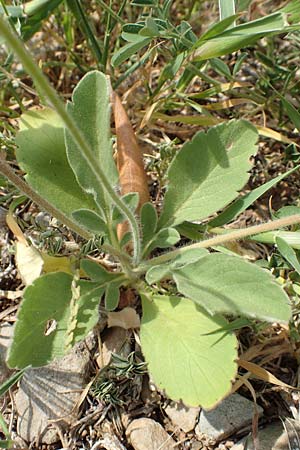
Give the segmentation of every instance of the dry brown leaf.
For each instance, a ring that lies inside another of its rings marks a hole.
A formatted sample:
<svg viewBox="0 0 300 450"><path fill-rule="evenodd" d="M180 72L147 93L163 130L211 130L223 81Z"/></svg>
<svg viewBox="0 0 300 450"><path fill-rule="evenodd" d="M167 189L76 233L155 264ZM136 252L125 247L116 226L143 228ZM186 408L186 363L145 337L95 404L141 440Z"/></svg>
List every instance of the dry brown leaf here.
<svg viewBox="0 0 300 450"><path fill-rule="evenodd" d="M131 123L119 97L116 93L112 93L112 102L114 114L117 140L117 164L122 195L123 195L133 192L137 192L139 195L139 200L138 211L143 204L149 201L149 194L147 178L144 166L142 154L140 149L134 132ZM128 224L127 222L118 225L118 236L120 240L128 230Z"/></svg>
<svg viewBox="0 0 300 450"><path fill-rule="evenodd" d="M238 359L238 363L240 366L248 371L257 378L275 385L286 388L291 389L298 390L298 389L294 387L283 382L273 375L270 372L256 364L242 359Z"/></svg>
<svg viewBox="0 0 300 450"><path fill-rule="evenodd" d="M113 327L120 327L127 330L128 329L140 328L140 318L139 316L134 309L130 307L127 307L122 310L117 312L110 312L108 313L107 322L107 326L108 328Z"/></svg>

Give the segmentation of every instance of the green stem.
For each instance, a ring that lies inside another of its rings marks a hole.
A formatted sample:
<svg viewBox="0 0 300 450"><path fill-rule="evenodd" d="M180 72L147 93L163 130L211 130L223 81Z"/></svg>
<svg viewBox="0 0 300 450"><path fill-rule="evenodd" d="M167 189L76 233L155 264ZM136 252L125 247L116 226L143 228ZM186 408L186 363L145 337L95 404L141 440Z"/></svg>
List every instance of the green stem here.
<svg viewBox="0 0 300 450"><path fill-rule="evenodd" d="M84 138L81 133L72 117L67 112L64 105L54 88L50 85L48 81L29 53L24 46L22 42L12 31L10 27L0 15L0 34L18 57L27 72L30 74L41 94L45 96L61 118L81 152L89 168L96 178L97 182L104 187L112 202L128 220L132 231L134 250L134 263L138 264L140 257L140 240L138 224L133 213L117 194L104 173L97 159Z"/></svg>
<svg viewBox="0 0 300 450"><path fill-rule="evenodd" d="M106 5L104 1L100 0L96 0L96 1L99 5L103 7L103 9L107 12L118 22L123 25L125 24L125 22L119 15L114 12L112 8L111 8L107 5Z"/></svg>
<svg viewBox="0 0 300 450"><path fill-rule="evenodd" d="M156 265L165 263L174 259L185 252L192 249L213 247L219 245L225 244L225 243L242 239L261 233L274 230L280 228L298 223L300 223L300 214L296 214L291 216L246 228L236 230L224 235L219 235L200 242L180 248L152 259L143 263L136 272L140 273L144 273L151 267Z"/></svg>

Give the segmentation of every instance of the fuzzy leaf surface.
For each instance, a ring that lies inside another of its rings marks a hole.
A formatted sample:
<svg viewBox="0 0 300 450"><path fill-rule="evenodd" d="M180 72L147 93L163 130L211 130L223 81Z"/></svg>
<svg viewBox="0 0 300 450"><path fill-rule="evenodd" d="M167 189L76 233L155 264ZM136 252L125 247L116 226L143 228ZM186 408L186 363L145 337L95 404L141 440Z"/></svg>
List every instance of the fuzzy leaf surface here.
<svg viewBox="0 0 300 450"><path fill-rule="evenodd" d="M107 228L106 224L103 220L98 214L93 211L86 209L82 208L82 209L74 211L72 214L72 216L79 225L90 232L94 234L107 234Z"/></svg>
<svg viewBox="0 0 300 450"><path fill-rule="evenodd" d="M198 132L191 142L185 144L175 157L168 171L169 184L164 202L162 214L159 221L159 227L162 228L177 225L185 221L202 220L225 206L237 196L240 189L245 185L249 176L248 172L251 167L249 159L256 151L257 130L249 123L243 120L235 120L211 128L207 133Z"/></svg>
<svg viewBox="0 0 300 450"><path fill-rule="evenodd" d="M207 255L208 253L207 249L198 248L188 250L183 253L179 254L176 258L169 262L151 267L146 273L145 277L148 284L151 285L157 282L166 277L172 277L172 270L184 267L186 265L196 261L201 258Z"/></svg>
<svg viewBox="0 0 300 450"><path fill-rule="evenodd" d="M175 269L172 273L178 289L181 293L203 307L211 314L224 313L255 318L272 322L277 321L283 323L288 322L291 316L291 308L289 304L289 298L270 272L239 258L223 254L213 253L179 269Z"/></svg>
<svg viewBox="0 0 300 450"><path fill-rule="evenodd" d="M73 92L72 99L72 103L68 103L67 110L72 116L94 154L100 163L103 170L113 185L117 185L117 170L113 159L110 132L110 95L108 81L105 75L97 71L91 71L82 78ZM100 211L105 211L110 210L111 206L101 184L97 182L96 178L89 168L85 159L67 130L66 129L65 136L68 160L76 176L78 182L85 191L93 195Z"/></svg>
<svg viewBox="0 0 300 450"><path fill-rule="evenodd" d="M31 285L26 288L15 326L13 342L9 352L8 363L10 367L24 368L29 365L35 367L45 365L55 358L62 357L65 353L66 342L69 338L67 332L71 314L70 305L72 294L71 290L72 276L66 273L59 272L45 275L39 278ZM102 287L98 288L97 284L83 281L80 286L81 295L78 301L78 310L76 318L76 324L72 338L73 342L83 339L98 321L98 307L100 299L104 291ZM48 331L48 325L53 324L53 331Z"/></svg>
<svg viewBox="0 0 300 450"><path fill-rule="evenodd" d="M67 159L64 140L64 129L60 118L54 110L47 108L43 110L35 110L29 111L22 115L20 121L20 130L17 135L16 142L18 146L16 153L17 161L20 166L26 173L25 179L32 188L50 203L70 217L72 212L77 209L84 207L95 209L96 206L91 196L87 195L79 186Z"/></svg>
<svg viewBox="0 0 300 450"><path fill-rule="evenodd" d="M175 401L181 400L186 404L192 406L201 406L205 408L211 408L229 393L231 389L231 382L235 377L237 370L235 360L237 356L236 348L237 344L235 336L221 331L214 334L208 334L227 325L226 320L219 316L211 316L189 299L172 296L153 295L150 299L143 296L143 315L141 329L141 340L142 350L148 365L151 376L158 387L165 390L168 396Z"/></svg>

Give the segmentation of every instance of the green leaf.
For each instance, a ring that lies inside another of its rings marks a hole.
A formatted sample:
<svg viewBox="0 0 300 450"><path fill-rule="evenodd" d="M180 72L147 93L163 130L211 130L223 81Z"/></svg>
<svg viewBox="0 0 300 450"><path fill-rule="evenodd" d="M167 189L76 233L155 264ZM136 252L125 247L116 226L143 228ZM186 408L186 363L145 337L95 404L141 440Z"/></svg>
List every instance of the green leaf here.
<svg viewBox="0 0 300 450"><path fill-rule="evenodd" d="M15 373L8 379L3 382L0 387L0 397L1 397L19 381L22 377L26 369L26 366L25 368Z"/></svg>
<svg viewBox="0 0 300 450"><path fill-rule="evenodd" d="M278 176L255 189L246 194L240 198L236 200L220 214L215 218L209 222L209 227L218 227L228 223L245 210L266 192L283 179L288 176L295 171L299 169L300 166L298 166Z"/></svg>
<svg viewBox="0 0 300 450"><path fill-rule="evenodd" d="M119 283L112 283L112 282L108 284L108 285L105 292L105 309L108 311L112 311L116 309L119 303L120 294L119 287Z"/></svg>
<svg viewBox="0 0 300 450"><path fill-rule="evenodd" d="M88 144L101 164L102 168L112 185L116 185L118 180L116 167L112 153L112 146L110 134L110 88L109 83L105 75L97 71L93 71L86 74L81 80L73 92L72 99L73 103L68 103L67 110L73 117ZM105 194L101 185L97 182L96 177L92 174L86 161L80 150L74 142L68 131L66 129L65 136L68 160L76 176L78 182L85 191L93 195L98 207L104 219L107 211L111 210L111 202Z"/></svg>
<svg viewBox="0 0 300 450"><path fill-rule="evenodd" d="M135 39L135 41L127 44L120 49L116 52L114 54L111 60L111 63L113 67L117 67L119 66L133 55L135 54L143 48L147 46L151 41L151 39L140 36L140 39Z"/></svg>
<svg viewBox="0 0 300 450"><path fill-rule="evenodd" d="M289 27L286 25L285 14L278 12L267 16L229 29L210 39L203 42L203 36L194 46L195 50L192 56L193 59L199 61L217 57L228 54L255 43L258 39L271 34L279 34L289 31Z"/></svg>
<svg viewBox="0 0 300 450"><path fill-rule="evenodd" d="M201 43L209 40L219 35L230 27L235 21L239 16L239 14L235 14L235 15L227 17L214 24L204 33L201 36L195 44L193 48L200 45Z"/></svg>
<svg viewBox="0 0 300 450"><path fill-rule="evenodd" d="M179 291L203 307L212 314L217 313L223 313L260 319L271 322L276 321L283 323L288 322L291 316L291 310L288 297L271 273L239 258L223 254L213 253L199 260L180 269L173 270L173 276Z"/></svg>
<svg viewBox="0 0 300 450"><path fill-rule="evenodd" d="M201 220L222 208L234 199L247 181L249 176L248 172L251 166L249 159L256 151L257 131L251 124L243 120L238 120L212 127L207 134L203 132L198 132L191 142L185 144L175 157L168 171L169 184L165 197L162 214L159 221L159 229L180 224L185 221Z"/></svg>
<svg viewBox="0 0 300 450"><path fill-rule="evenodd" d="M172 246L176 244L180 239L180 235L178 231L174 228L169 227L171 228L164 228L158 231L158 232L148 244L144 249L143 256L146 257L153 249L158 248L167 248Z"/></svg>
<svg viewBox="0 0 300 450"><path fill-rule="evenodd" d="M200 248L199 249L195 248L196 249L191 249L187 250L180 254L175 258L171 261L163 264L151 267L147 272L145 277L148 284L153 284L168 276L171 278L172 270L184 267L185 265L190 263L195 262L204 256L208 255L208 250Z"/></svg>
<svg viewBox="0 0 300 450"><path fill-rule="evenodd" d="M120 276L120 273L116 274L108 271L100 264L88 259L85 259L81 261L81 268L87 275L91 280L98 283L102 285L103 284L111 282L116 276Z"/></svg>
<svg viewBox="0 0 300 450"><path fill-rule="evenodd" d="M102 297L104 293L104 287L97 283L93 283L85 280L80 280L79 284L80 290L80 296L78 300L78 310L75 319L73 334L72 339L70 343L73 345L78 342L84 339L88 334L97 324L99 320L99 304ZM66 341L68 338L66 336Z"/></svg>
<svg viewBox="0 0 300 450"><path fill-rule="evenodd" d="M293 123L295 127L299 132L300 130L300 114L298 110L293 106L294 105L282 96L279 97L281 97L281 101L285 109L288 116Z"/></svg>
<svg viewBox="0 0 300 450"><path fill-rule="evenodd" d="M158 247L159 248L167 248L176 244L180 239L180 235L176 229L174 228L164 228L159 231L156 236L153 242L151 247L154 248Z"/></svg>
<svg viewBox="0 0 300 450"><path fill-rule="evenodd" d="M122 199L127 206L134 212L135 212L139 202L139 195L136 191L131 193L125 194L122 198ZM117 207L113 208L112 218L115 223L119 223L124 222L125 218Z"/></svg>
<svg viewBox="0 0 300 450"><path fill-rule="evenodd" d="M276 241L277 247L282 256L285 258L298 273L300 276L300 264L297 257L296 253L290 245L283 239L279 237L276 237Z"/></svg>
<svg viewBox="0 0 300 450"><path fill-rule="evenodd" d="M274 231L262 233L256 235L248 238L251 240L255 240L253 241L269 244L276 244L276 238L279 237L285 240L291 247L295 249L300 250L300 232L284 231L278 230L280 231Z"/></svg>
<svg viewBox="0 0 300 450"><path fill-rule="evenodd" d="M97 234L107 234L107 228L106 224L100 216L94 212L90 210L86 209L81 209L73 212L72 215L75 220L79 225L92 233Z"/></svg>
<svg viewBox="0 0 300 450"><path fill-rule="evenodd" d="M43 110L30 111L22 115L20 121L20 130L17 135L16 140L18 147L16 153L17 161L20 166L27 174L25 177L28 183L33 189L50 203L70 217L73 211L85 207L92 209L97 208L92 198L83 192L77 182L73 172L70 167L67 159L65 150L63 126L61 120L55 111L47 108Z"/></svg>
<svg viewBox="0 0 300 450"><path fill-rule="evenodd" d="M234 335L222 332L211 335L207 334L228 324L221 316L209 316L202 308L198 307L188 299L170 296L153 295L150 300L144 296L142 297L143 311L141 330L141 345L151 376L158 387L165 390L167 395L174 400L181 400L186 404L192 406L201 406L205 408L212 408L231 391L231 383L237 373L237 366L235 362L237 355L237 343Z"/></svg>
<svg viewBox="0 0 300 450"><path fill-rule="evenodd" d="M220 20L222 20L235 14L235 0L219 0L219 6L220 16Z"/></svg>
<svg viewBox="0 0 300 450"><path fill-rule="evenodd" d="M65 273L59 272L44 275L36 280L33 284L27 287L24 293L24 299L19 310L15 326L13 342L9 351L8 366L23 368L29 365L35 367L45 365L55 358L61 357L65 354L66 344L70 341L69 324L72 317L71 305L72 293L71 288L73 277ZM83 281L80 287L80 297L78 301L78 310L74 322L75 327L71 337L73 342L83 339L98 321L98 307L100 299L104 291L103 287L99 287L94 283Z"/></svg>
<svg viewBox="0 0 300 450"><path fill-rule="evenodd" d="M141 217L142 239L142 247L144 248L147 243L151 240L155 233L157 226L158 218L156 208L150 203L148 202L144 204L143 205L141 209Z"/></svg>

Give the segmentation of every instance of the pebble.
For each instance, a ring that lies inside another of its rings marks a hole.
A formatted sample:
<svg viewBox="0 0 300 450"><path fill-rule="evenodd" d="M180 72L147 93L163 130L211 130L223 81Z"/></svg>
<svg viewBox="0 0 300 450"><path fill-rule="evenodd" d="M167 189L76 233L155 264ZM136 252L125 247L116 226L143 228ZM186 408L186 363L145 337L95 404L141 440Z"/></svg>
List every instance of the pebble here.
<svg viewBox="0 0 300 450"><path fill-rule="evenodd" d="M145 418L137 419L132 421L126 431L126 435L130 442L134 450L173 450L176 444L174 440L164 429L159 423L151 419Z"/></svg>
<svg viewBox="0 0 300 450"><path fill-rule="evenodd" d="M195 430L196 435L200 436L204 434L210 439L214 439L216 442L224 439L232 434L236 431L250 424L254 413L254 403L247 399L237 394L232 394L221 402L216 408L210 411L201 410L200 418ZM257 405L259 417L263 414L263 409Z"/></svg>
<svg viewBox="0 0 300 450"><path fill-rule="evenodd" d="M6 359L7 350L10 345L13 335L13 326L7 323L4 323L0 328L0 384L1 384L14 372L8 368L5 361Z"/></svg>
<svg viewBox="0 0 300 450"><path fill-rule="evenodd" d="M259 430L258 435L259 450L289 450L292 448L300 448L299 445L294 447L289 445L289 439L291 444L293 443L293 437L291 432L289 438L285 431L283 426L281 422L279 423L274 423L270 425L263 429ZM249 439L245 438L241 441L232 447L231 450L255 450L253 441L251 437ZM295 433L294 438L297 439L296 433L300 431L300 424L295 421L291 420L289 421L293 424L292 428Z"/></svg>
<svg viewBox="0 0 300 450"><path fill-rule="evenodd" d="M131 342L130 344L131 336L131 332L122 328L118 327L114 327L109 329L103 334L102 339L103 342L102 347L102 351L97 360L98 365L100 369L104 367L110 363L112 353L114 353L124 357L128 356L131 350Z"/></svg>
<svg viewBox="0 0 300 450"><path fill-rule="evenodd" d="M35 441L49 445L59 441L56 429L50 422L55 421L62 428L72 423L76 418L76 407L82 392L87 382L87 378L89 371L90 357L90 353L84 342L76 345L64 358L57 360L46 366L40 368L28 369L21 380L19 389L15 396L16 409L18 414L17 431L20 437L24 440L31 443Z"/></svg>
<svg viewBox="0 0 300 450"><path fill-rule="evenodd" d="M166 413L174 425L182 430L186 433L192 431L195 427L197 418L198 418L201 409L198 407L188 407L181 403L172 402L172 403L168 405L165 409Z"/></svg>

